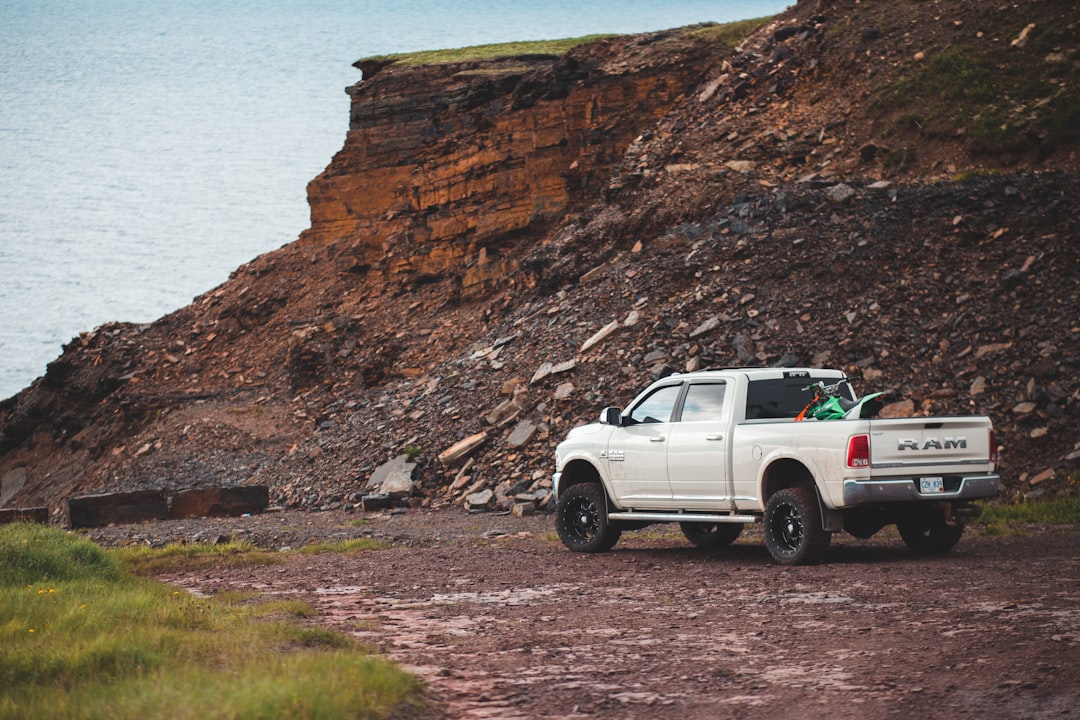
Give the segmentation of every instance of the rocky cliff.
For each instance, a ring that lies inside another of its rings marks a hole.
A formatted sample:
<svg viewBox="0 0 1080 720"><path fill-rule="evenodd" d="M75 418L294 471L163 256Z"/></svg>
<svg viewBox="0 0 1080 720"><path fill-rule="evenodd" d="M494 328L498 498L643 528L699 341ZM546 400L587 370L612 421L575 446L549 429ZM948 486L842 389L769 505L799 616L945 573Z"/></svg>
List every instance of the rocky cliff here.
<svg viewBox="0 0 1080 720"><path fill-rule="evenodd" d="M48 504L88 491L266 484L273 503L310 508L356 505L374 490L371 474L393 456L412 454L413 503L509 506L517 496L542 505L555 441L606 404L619 404L657 373L714 365L823 364L846 368L862 390L891 389L897 413L989 413L998 428L1007 496L1074 492L1080 424L1077 228L1080 60L1076 10L1067 1L996 7L959 0L939 0L930 13L925 2L801 2L733 47L720 27L708 26L593 42L559 57L536 56L413 68L387 61L361 62L365 79L351 90L350 127L342 150L308 188L313 223L297 242L253 261L188 306L148 326L107 325L74 339L35 385L0 404L0 507Z"/></svg>

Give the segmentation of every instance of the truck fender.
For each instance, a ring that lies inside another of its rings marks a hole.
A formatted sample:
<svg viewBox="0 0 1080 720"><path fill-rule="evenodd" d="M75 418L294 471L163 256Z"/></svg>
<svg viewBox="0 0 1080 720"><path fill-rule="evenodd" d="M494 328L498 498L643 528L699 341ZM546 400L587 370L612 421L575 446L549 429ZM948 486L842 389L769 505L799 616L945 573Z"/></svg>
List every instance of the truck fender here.
<svg viewBox="0 0 1080 720"><path fill-rule="evenodd" d="M575 453L563 461L561 472L557 473L559 479L556 488L556 495L561 494L568 487L583 482L599 482L603 489L610 507L617 509L622 509L615 501L612 487L599 459L590 453Z"/></svg>
<svg viewBox="0 0 1080 720"><path fill-rule="evenodd" d="M817 462L811 457L796 454L789 449L780 449L776 450L763 458L760 466L758 480L759 496L763 509L772 494L787 487L802 486L813 488L821 511L823 529L831 532L841 530L843 526L843 512L830 506L827 501L826 494L818 478L823 477Z"/></svg>
<svg viewBox="0 0 1080 720"><path fill-rule="evenodd" d="M820 500L824 494L821 490L819 480L821 473L815 461L811 458L797 454L788 448L778 448L762 458L759 467L757 484L759 497L763 508L770 496L779 490L789 487L800 486L814 487Z"/></svg>

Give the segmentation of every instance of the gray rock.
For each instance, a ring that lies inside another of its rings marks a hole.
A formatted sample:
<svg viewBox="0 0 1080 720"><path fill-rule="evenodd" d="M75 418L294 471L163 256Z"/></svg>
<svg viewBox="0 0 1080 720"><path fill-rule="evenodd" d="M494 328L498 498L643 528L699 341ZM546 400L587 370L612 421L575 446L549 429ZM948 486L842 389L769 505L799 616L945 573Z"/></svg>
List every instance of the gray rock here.
<svg viewBox="0 0 1080 720"><path fill-rule="evenodd" d="M485 489L478 492L471 494L466 497L465 504L467 509L485 509L490 508L494 500L494 492L489 489Z"/></svg>
<svg viewBox="0 0 1080 720"><path fill-rule="evenodd" d="M530 419L524 419L519 422L511 433L507 440L507 445L512 448L519 448L524 446L533 438L537 431L537 424Z"/></svg>
<svg viewBox="0 0 1080 720"><path fill-rule="evenodd" d="M841 183L834 186L827 188L824 193L829 202L836 204L843 204L848 202L856 195L856 191L851 186Z"/></svg>

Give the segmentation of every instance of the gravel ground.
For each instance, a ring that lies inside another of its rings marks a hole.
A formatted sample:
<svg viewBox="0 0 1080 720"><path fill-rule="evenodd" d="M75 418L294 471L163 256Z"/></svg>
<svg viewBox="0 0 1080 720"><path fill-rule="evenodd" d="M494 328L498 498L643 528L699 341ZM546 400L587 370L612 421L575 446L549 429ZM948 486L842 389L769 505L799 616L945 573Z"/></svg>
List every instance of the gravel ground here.
<svg viewBox="0 0 1080 720"><path fill-rule="evenodd" d="M671 527L657 526L628 534L612 552L601 555L570 554L555 538L551 518L411 510L397 514L275 512L257 517L179 521L99 529L87 533L103 545L244 539L267 548L296 547L318 541L370 536L387 542L386 549L355 554L284 555L285 564L172 574L161 579L202 594L238 589L307 600L319 610L317 622L361 637L426 680L442 716L449 718L851 718L1080 718L1080 533L1076 527L1028 528L1015 535L993 536L970 531L953 552L937 557L913 556L891 530L865 542L837 535L826 565L786 568L772 562L755 527L723 552L694 549Z"/></svg>

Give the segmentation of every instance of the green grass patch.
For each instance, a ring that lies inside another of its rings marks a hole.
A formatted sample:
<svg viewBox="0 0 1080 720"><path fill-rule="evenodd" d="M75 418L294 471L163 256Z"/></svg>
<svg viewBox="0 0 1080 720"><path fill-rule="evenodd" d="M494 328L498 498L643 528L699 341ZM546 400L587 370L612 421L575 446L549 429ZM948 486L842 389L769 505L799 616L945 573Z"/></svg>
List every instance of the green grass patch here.
<svg viewBox="0 0 1080 720"><path fill-rule="evenodd" d="M370 654L351 636L296 623L313 611L301 603L253 603L246 594L228 599L200 598L124 570L124 563L77 535L41 526L14 524L0 527L0 718L126 719L167 717L179 720L212 720L218 718L390 718L423 713L422 686L416 678Z"/></svg>
<svg viewBox="0 0 1080 720"><path fill-rule="evenodd" d="M989 504L984 506L981 515L976 521L990 529L994 528L1001 529L1011 526L1030 524L1075 525L1080 524L1080 495L1061 498L1010 504Z"/></svg>
<svg viewBox="0 0 1080 720"><path fill-rule="evenodd" d="M146 546L130 546L114 549L109 552L125 570L140 575L155 575L178 570L223 568L247 565L258 565L279 564L285 562L280 554L256 547L248 542L241 541L222 544L171 544L161 548L153 548Z"/></svg>
<svg viewBox="0 0 1080 720"><path fill-rule="evenodd" d="M619 36L612 34L594 34L580 37L550 40L508 42L456 48L383 55L365 58L366 61L392 61L399 66L410 67L496 60L518 57L558 57L578 46L601 39ZM685 37L692 41L722 44L732 49L748 36L772 18L766 17L721 24L708 23L690 30ZM527 66L513 66L503 71L523 71ZM672 43L679 44L683 42L680 38L671 38Z"/></svg>
<svg viewBox="0 0 1080 720"><path fill-rule="evenodd" d="M1046 61L1062 43L1067 48L1072 41L1065 28L1036 28L1025 50L1010 48L1007 43L982 43L971 47L946 49L913 66L910 71L880 91L874 103L881 109L894 112L893 131L901 133L915 132L925 137L958 138L974 154L986 156L1009 152L1032 152L1044 158L1060 146L1073 143L1080 138L1080 94L1077 90L1080 74L1076 63L1064 58L1059 62Z"/></svg>
<svg viewBox="0 0 1080 720"><path fill-rule="evenodd" d="M771 20L772 16L718 24L708 24L689 31L688 36L693 39L702 41L712 44L720 44L729 48L734 48L755 31Z"/></svg>
<svg viewBox="0 0 1080 720"><path fill-rule="evenodd" d="M435 50L374 56L366 59L377 61L394 61L398 66L413 67L491 60L521 56L546 56L557 57L564 54L576 46L612 35L597 34L573 38L553 40L510 42L472 46L460 48Z"/></svg>
<svg viewBox="0 0 1080 720"><path fill-rule="evenodd" d="M388 547L387 543L368 538L354 538L334 543L317 543L300 548L295 551L304 554L344 553L345 554L381 550Z"/></svg>

